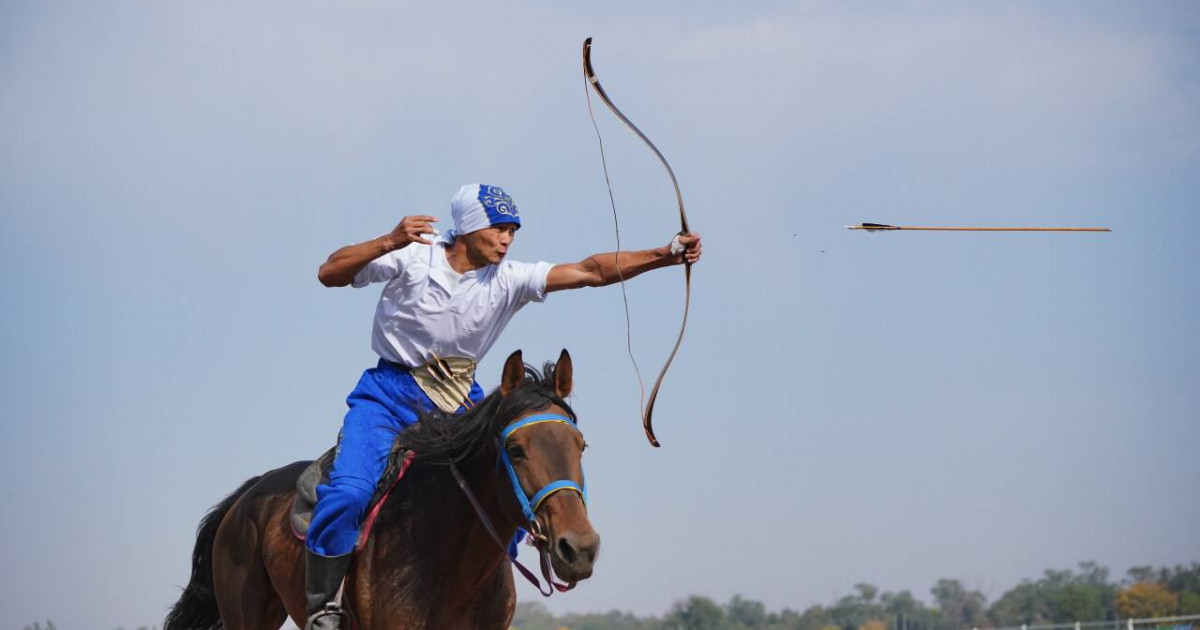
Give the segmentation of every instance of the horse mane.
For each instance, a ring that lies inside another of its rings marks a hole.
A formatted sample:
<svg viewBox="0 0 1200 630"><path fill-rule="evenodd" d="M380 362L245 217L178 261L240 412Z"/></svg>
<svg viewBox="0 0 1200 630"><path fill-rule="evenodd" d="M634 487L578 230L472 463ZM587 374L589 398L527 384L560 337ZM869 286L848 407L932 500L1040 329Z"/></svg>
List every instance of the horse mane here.
<svg viewBox="0 0 1200 630"><path fill-rule="evenodd" d="M419 422L403 431L397 441L403 449L411 450L418 454L415 465L445 466L473 458L494 444L502 429L523 414L555 404L563 408L573 421L577 418L569 405L557 395L554 387L555 365L547 361L541 374L532 366L524 364L525 377L522 383L507 396L502 396L498 387L479 403L461 416L436 410L422 414Z"/></svg>

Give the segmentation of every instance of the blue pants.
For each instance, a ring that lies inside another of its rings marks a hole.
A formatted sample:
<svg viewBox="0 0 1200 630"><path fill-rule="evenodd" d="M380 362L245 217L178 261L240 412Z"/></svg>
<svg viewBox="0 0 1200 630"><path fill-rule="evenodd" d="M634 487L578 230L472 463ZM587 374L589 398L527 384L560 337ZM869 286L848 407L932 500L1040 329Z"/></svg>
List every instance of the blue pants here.
<svg viewBox="0 0 1200 630"><path fill-rule="evenodd" d="M353 551L366 510L385 467L396 435L419 420L418 413L433 410L434 404L406 370L381 360L377 367L365 371L355 388L346 399L349 409L344 419L329 484L317 486L318 500L307 535L306 545L309 550L324 556L340 556ZM483 400L484 394L478 383L473 383L469 396L474 403Z"/></svg>

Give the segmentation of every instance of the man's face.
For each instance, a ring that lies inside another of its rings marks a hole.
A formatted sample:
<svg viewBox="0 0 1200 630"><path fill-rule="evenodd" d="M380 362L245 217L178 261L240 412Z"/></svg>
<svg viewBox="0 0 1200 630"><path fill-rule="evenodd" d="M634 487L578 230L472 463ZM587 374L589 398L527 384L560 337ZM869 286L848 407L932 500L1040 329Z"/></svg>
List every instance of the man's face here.
<svg viewBox="0 0 1200 630"><path fill-rule="evenodd" d="M510 223L501 223L465 235L467 245L473 259L486 262L488 264L498 264L507 253L509 247L515 238L516 224Z"/></svg>

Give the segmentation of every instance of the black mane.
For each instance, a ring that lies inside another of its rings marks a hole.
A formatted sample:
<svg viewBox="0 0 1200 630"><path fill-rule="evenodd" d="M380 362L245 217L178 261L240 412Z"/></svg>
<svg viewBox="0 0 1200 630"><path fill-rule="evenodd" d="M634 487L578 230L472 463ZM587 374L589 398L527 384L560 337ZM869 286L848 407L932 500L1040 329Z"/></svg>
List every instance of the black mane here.
<svg viewBox="0 0 1200 630"><path fill-rule="evenodd" d="M521 385L507 396L501 396L498 388L492 391L485 399L462 415L449 414L436 410L422 414L419 422L402 432L397 440L400 446L417 454L416 464L441 466L470 459L492 444L504 427L523 414L557 403L573 420L577 418L570 406L556 394L554 387L555 365L547 361L543 369L544 375L528 364L525 365L525 378Z"/></svg>

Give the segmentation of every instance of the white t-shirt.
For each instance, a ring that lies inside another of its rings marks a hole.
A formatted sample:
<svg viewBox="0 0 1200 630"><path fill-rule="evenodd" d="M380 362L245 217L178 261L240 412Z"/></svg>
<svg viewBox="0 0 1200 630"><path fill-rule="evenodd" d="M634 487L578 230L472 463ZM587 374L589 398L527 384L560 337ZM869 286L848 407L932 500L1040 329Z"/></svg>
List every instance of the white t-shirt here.
<svg viewBox="0 0 1200 630"><path fill-rule="evenodd" d="M553 265L547 262L527 263L508 260L461 274L449 265L444 242L431 245L414 243L375 259L355 275L352 284L357 289L376 282L385 282L375 315L372 337L372 349L385 359L413 367L427 363L432 349L439 357L464 357L479 361L494 343L514 314L529 301L545 301L547 276Z"/></svg>

